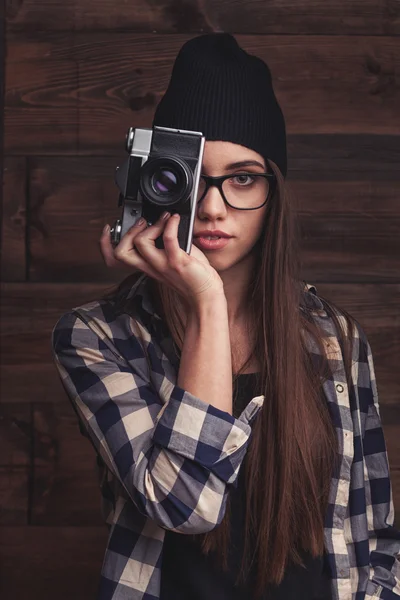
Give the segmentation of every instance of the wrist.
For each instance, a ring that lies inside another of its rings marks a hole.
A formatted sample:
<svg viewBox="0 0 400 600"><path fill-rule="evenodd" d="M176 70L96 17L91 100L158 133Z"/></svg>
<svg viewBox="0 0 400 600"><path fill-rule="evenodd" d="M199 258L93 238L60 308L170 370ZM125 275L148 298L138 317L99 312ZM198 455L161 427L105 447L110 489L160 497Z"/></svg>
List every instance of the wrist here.
<svg viewBox="0 0 400 600"><path fill-rule="evenodd" d="M192 300L189 310L189 314L198 318L211 318L215 316L221 317L227 315L227 301L223 289L222 289L220 293L215 293L212 295L201 295Z"/></svg>

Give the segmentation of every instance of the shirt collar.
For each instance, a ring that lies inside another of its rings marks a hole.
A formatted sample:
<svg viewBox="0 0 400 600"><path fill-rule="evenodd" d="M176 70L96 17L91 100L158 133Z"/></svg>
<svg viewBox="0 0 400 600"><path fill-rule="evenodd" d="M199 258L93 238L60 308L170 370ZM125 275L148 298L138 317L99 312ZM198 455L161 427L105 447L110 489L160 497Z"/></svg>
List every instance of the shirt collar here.
<svg viewBox="0 0 400 600"><path fill-rule="evenodd" d="M321 300L317 294L317 290L316 286L312 284L308 284L307 282L303 281L304 286L303 288L303 292L301 300L301 303L314 310L324 310L324 306Z"/></svg>

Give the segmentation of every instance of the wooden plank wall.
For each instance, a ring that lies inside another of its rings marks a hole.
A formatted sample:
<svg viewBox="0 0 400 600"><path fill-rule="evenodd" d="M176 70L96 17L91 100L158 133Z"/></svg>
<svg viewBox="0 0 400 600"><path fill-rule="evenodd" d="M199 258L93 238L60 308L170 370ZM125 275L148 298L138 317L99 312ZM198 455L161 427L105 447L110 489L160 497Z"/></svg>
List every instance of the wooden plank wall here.
<svg viewBox="0 0 400 600"><path fill-rule="evenodd" d="M61 313L95 296L124 276L123 272L111 273L102 265L97 244L102 226L116 217L116 189L113 182L113 168L124 155L124 136L128 126L149 126L154 109L167 85L173 60L184 40L206 31L233 31L246 49L266 59L272 69L276 92L285 113L288 133L289 177L303 233L304 279L317 284L318 291L348 309L364 325L374 353L384 429L388 447L396 509L400 514L400 408L399 404L400 300L400 6L397 0L265 1L211 0L138 0L134 1L54 0L6 1L7 37L4 146L5 151L2 235L2 352L0 520L0 546L1 584L5 599L93 599L107 534L100 518L92 448L80 435L74 416L59 383L50 354L50 330Z"/></svg>

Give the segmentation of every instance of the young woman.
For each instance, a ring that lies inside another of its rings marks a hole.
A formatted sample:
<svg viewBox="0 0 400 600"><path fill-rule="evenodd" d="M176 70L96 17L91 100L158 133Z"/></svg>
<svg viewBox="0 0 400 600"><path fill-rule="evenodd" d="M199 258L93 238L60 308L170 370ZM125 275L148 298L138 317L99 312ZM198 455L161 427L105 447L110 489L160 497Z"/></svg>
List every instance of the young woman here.
<svg viewBox="0 0 400 600"><path fill-rule="evenodd" d="M381 424L371 348L362 327L348 314L317 294L316 288L300 280L296 228L285 188L286 164L285 122L272 87L270 70L263 61L244 52L229 34L210 34L188 41L178 54L167 91L156 110L153 124L203 132L206 141L191 254L180 249L176 235L180 217L167 215L154 224L137 223L113 251L106 228L100 243L107 265L125 264L131 272L116 290L101 299L75 308L61 317L53 331L54 356L62 381L80 420L98 455L106 523L110 526L98 597L103 600L209 600L214 599L351 600L400 598L400 533L393 527L394 515L388 460ZM156 249L155 240L162 234L166 249ZM208 236L221 236L228 239L213 243Z"/></svg>

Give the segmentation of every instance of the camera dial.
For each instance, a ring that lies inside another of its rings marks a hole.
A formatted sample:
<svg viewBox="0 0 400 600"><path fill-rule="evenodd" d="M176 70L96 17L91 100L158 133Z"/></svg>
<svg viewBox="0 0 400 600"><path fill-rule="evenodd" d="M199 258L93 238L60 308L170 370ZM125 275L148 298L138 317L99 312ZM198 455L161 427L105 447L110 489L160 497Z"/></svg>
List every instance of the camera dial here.
<svg viewBox="0 0 400 600"><path fill-rule="evenodd" d="M110 237L112 245L115 246L120 242L121 236L122 224L120 219L117 219L114 224L110 229Z"/></svg>

